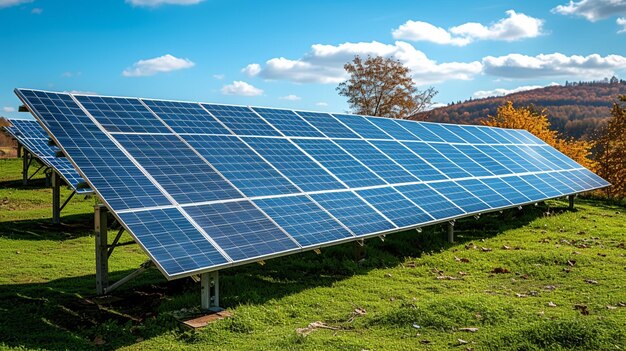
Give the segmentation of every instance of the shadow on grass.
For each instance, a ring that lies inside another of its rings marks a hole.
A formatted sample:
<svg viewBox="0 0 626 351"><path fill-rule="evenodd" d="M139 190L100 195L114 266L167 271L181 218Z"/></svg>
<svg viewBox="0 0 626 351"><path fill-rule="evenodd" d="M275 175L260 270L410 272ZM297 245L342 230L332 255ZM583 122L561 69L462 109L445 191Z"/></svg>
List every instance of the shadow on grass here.
<svg viewBox="0 0 626 351"><path fill-rule="evenodd" d="M183 308L197 307L200 301L199 286L189 279L166 282L157 270L151 270L125 287L104 298L93 297L95 281L94 275L56 279L46 283L24 284L9 284L0 286L0 345L50 350L113 349L134 344L138 341L170 332L182 332L181 327L168 313ZM223 271L220 278L221 305L226 308L233 308L241 304L260 304L294 294L310 288L329 286L338 281L357 275L365 274L372 269L398 266L407 257L419 257L423 254L444 250L452 245L446 242L445 226L426 227L421 234L413 230L387 236L384 242L376 238L368 240L362 250L354 242L327 248L319 255L311 252L269 260L264 266L252 264ZM493 236L505 230L522 226L548 212L566 211L565 207L550 208L543 206L530 206L521 211L515 209L483 216L478 220L471 218L458 221L455 229L458 244ZM50 233L29 234L13 229L19 239L32 240ZM129 273L130 270L111 273L111 282ZM47 231L31 223L22 224L31 231ZM13 226L35 221L21 221L8 224ZM77 222L86 218L76 217Z"/></svg>
<svg viewBox="0 0 626 351"><path fill-rule="evenodd" d="M22 179L16 180L10 180L0 181L0 189L4 188L24 190L43 189L50 188L50 185L46 183L46 179L42 177L37 177L29 180L27 185L24 185ZM64 182L61 186L66 186Z"/></svg>
<svg viewBox="0 0 626 351"><path fill-rule="evenodd" d="M93 214L89 213L76 214L61 216L62 224L52 224L51 218L21 220L2 222L0 229L0 237L15 240L24 240L28 241L41 240L54 240L61 241L92 235L93 233Z"/></svg>

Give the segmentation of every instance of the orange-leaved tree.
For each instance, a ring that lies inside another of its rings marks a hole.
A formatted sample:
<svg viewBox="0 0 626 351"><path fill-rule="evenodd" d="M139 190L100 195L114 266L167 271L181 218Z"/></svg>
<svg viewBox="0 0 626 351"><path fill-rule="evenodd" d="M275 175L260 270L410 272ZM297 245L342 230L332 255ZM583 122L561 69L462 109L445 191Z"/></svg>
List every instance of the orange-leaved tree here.
<svg viewBox="0 0 626 351"><path fill-rule="evenodd" d="M596 144L596 150L597 174L609 181L613 185L605 190L608 197L621 199L626 198L626 95L618 96L618 102L614 103L611 112L611 117L604 128L600 132Z"/></svg>
<svg viewBox="0 0 626 351"><path fill-rule="evenodd" d="M482 124L495 127L519 129L525 129L537 137L566 155L585 167L594 169L595 165L593 161L589 158L593 144L592 142L564 138L559 135L557 131L550 129L550 123L545 110L538 110L532 106L522 107L515 107L511 101L509 101L497 109L497 113L493 116L489 115L486 119L482 120Z"/></svg>

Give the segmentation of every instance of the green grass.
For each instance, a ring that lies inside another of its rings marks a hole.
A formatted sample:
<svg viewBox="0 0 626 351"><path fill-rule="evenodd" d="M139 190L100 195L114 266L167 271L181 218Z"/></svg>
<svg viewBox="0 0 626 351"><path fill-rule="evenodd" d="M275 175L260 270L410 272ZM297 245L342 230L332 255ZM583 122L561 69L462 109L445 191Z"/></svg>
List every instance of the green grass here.
<svg viewBox="0 0 626 351"><path fill-rule="evenodd" d="M75 198L64 211L62 227L49 224L51 195L41 179L24 188L18 180L21 168L19 160L0 160L0 349L45 349L49 350L110 349L149 350L179 349L202 350L523 350L618 350L626 348L626 307L618 306L626 301L626 208L593 200L577 199L576 211L567 211L565 201L550 201L542 205L457 222L457 244L446 244L444 228L435 225L419 233L412 231L390 235L385 240L369 239L361 253L353 243L324 249L320 255L311 252L270 260L263 266L255 264L221 271L221 304L235 315L200 330L186 330L172 316L172 312L199 306L199 286L188 279L167 282L155 269L150 271L104 300L95 297L94 257L92 229L94 199ZM135 245L116 249L110 263L113 281L133 270L147 258ZM319 321L333 329L314 329L306 335L295 330ZM479 328L474 332L461 331L466 327ZM354 314L355 309L364 309L366 314Z"/></svg>

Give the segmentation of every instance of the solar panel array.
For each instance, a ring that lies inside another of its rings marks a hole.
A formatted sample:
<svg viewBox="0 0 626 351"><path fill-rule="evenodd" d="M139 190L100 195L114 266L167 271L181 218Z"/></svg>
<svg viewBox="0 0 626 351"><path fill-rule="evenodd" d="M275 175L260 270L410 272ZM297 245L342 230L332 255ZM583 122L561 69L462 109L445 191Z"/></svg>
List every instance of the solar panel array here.
<svg viewBox="0 0 626 351"><path fill-rule="evenodd" d="M168 278L185 276L305 250L431 224L607 186L607 182L525 131L475 126L459 126L359 116L212 104L70 94L17 89L16 93L52 136L88 182Z"/></svg>
<svg viewBox="0 0 626 351"><path fill-rule="evenodd" d="M57 157L57 152L61 150L56 146L49 143L50 138L44 129L34 120L28 120L14 119L9 121L12 125L3 127L6 132L14 138L27 150L43 163L47 167L51 168L59 174L73 190L80 194L91 193L91 189L84 187L85 182L67 158Z"/></svg>

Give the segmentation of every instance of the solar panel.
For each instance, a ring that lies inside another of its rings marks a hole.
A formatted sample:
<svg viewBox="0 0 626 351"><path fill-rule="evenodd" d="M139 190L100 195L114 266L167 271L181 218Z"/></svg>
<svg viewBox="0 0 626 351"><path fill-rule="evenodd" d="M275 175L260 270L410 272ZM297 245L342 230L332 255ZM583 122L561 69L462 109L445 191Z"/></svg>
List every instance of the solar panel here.
<svg viewBox="0 0 626 351"><path fill-rule="evenodd" d="M86 187L83 179L70 162L65 157L57 157L57 152L61 150L56 146L49 143L50 138L44 129L34 120L9 120L12 126L5 126L4 130L14 138L27 150L43 163L47 167L54 169L77 194L87 194L92 192L90 188Z"/></svg>
<svg viewBox="0 0 626 351"><path fill-rule="evenodd" d="M295 252L420 226L604 187L608 183L552 148L524 132L487 127L459 126L348 115L186 102L103 97L25 90L15 90L18 95L96 192L100 198L168 278L181 277Z"/></svg>

